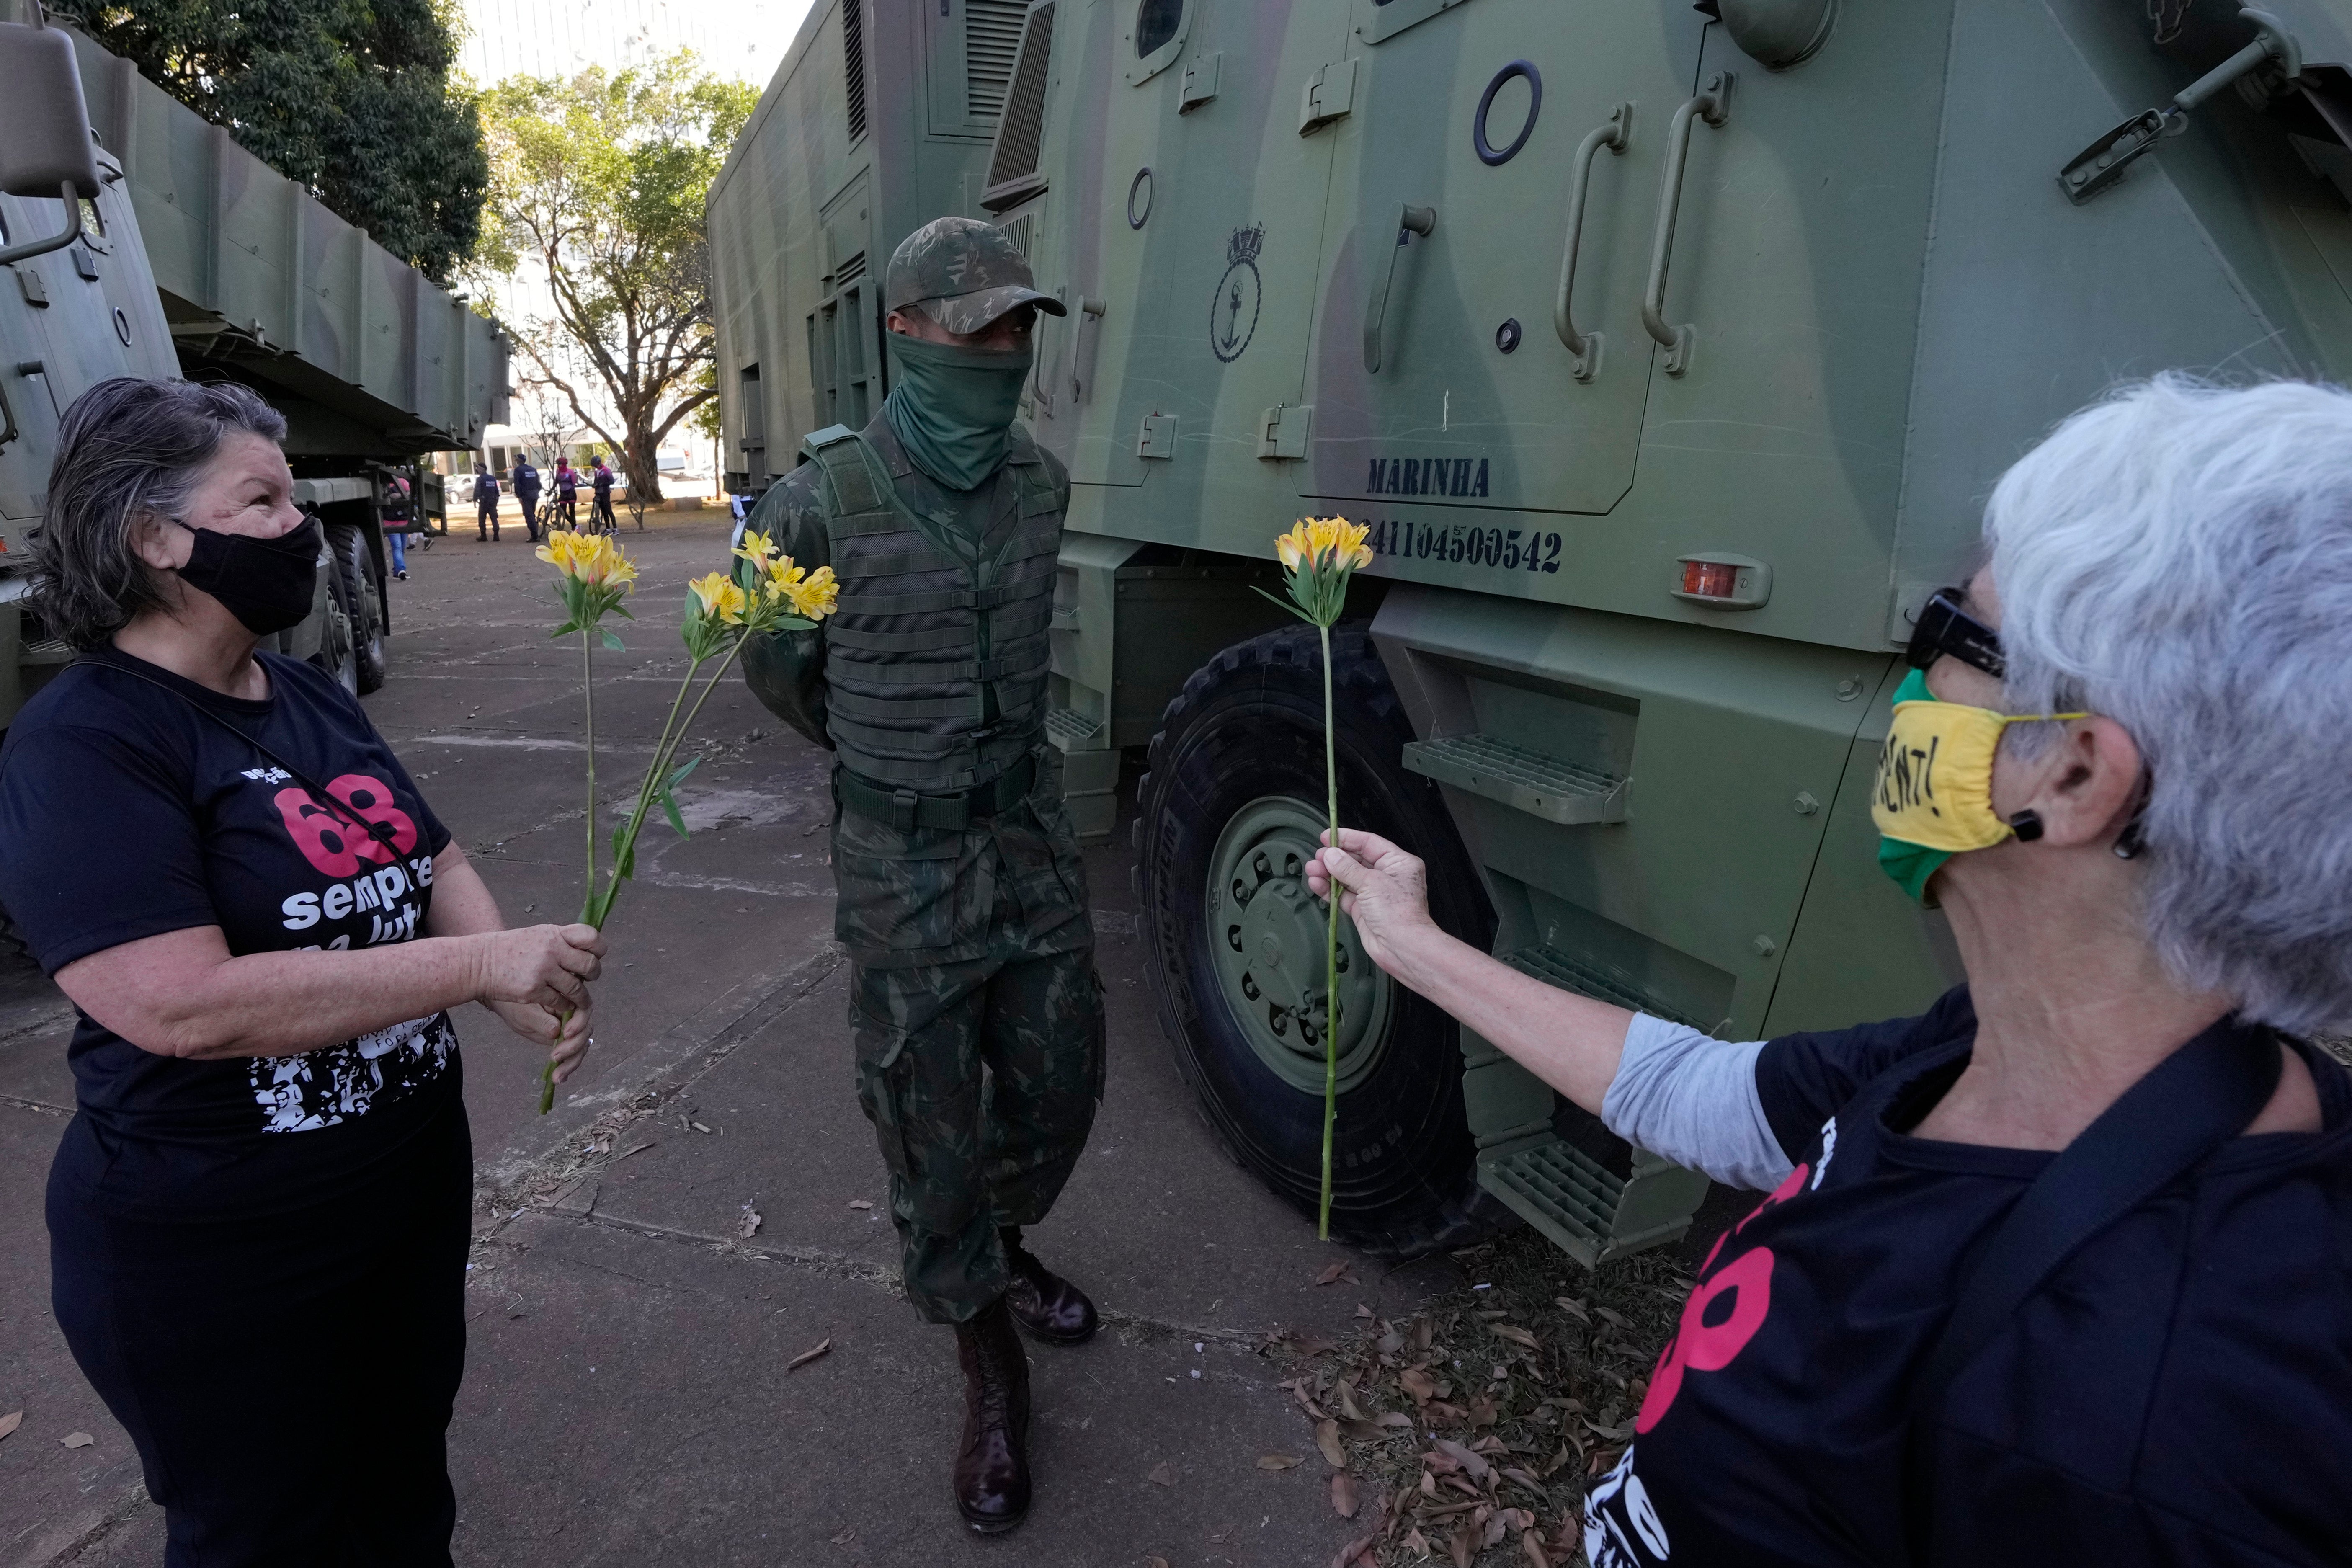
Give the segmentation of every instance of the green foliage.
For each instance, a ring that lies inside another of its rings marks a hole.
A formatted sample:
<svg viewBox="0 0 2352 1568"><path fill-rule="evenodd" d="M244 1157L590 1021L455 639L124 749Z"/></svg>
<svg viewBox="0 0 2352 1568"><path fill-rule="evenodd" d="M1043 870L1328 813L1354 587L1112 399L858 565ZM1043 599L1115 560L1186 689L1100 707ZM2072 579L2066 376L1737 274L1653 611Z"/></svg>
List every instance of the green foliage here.
<svg viewBox="0 0 2352 1568"><path fill-rule="evenodd" d="M455 47L448 14L433 0L59 0L52 8L207 120L228 128L239 143L428 276L444 282L474 248L489 169L474 97L448 77Z"/></svg>
<svg viewBox="0 0 2352 1568"><path fill-rule="evenodd" d="M544 279L553 301L553 317L524 323L516 333L541 382L562 392L577 419L618 450L634 506L660 499L656 451L674 428L716 401L704 209L708 189L759 97L756 88L715 77L685 49L648 66L612 75L594 68L568 79L514 77L486 91L481 110L495 176L476 268L486 274L526 272ZM617 414L617 429L600 421L606 407Z"/></svg>

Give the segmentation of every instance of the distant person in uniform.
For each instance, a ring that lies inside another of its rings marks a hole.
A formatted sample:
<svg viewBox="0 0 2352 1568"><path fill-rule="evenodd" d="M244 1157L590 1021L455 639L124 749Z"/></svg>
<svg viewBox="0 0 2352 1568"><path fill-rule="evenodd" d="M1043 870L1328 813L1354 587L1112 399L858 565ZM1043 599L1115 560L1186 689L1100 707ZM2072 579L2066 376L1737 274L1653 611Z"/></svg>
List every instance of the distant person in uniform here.
<svg viewBox="0 0 2352 1568"><path fill-rule="evenodd" d="M390 551L394 578L404 581L409 577L405 560L407 532L414 524L413 497L408 481L399 475L392 475L387 485L388 499L385 532Z"/></svg>
<svg viewBox="0 0 2352 1568"><path fill-rule="evenodd" d="M1015 1526L1030 1508L1028 1368L1016 1330L1047 1345L1083 1342L1098 1322L1091 1301L1025 1248L1023 1231L1044 1221L1084 1148L1104 1082L1104 1020L1082 863L1044 736L1052 592L1070 486L1063 467L1014 423L1038 310L1064 314L999 228L953 216L919 228L897 249L885 279L895 390L862 432L836 426L810 437L803 465L762 497L747 521L808 568L829 563L841 580L840 612L814 631L773 635L746 653L747 678L765 705L818 744L835 750L836 933L849 952L857 1089L887 1166L906 1291L922 1318L954 1327L965 1383L965 1410L952 1486L962 1518L984 1533Z"/></svg>
<svg viewBox="0 0 2352 1568"><path fill-rule="evenodd" d="M493 542L498 538L499 500L501 489L499 480L490 471L485 469L477 473L474 482L474 495L478 510L478 537Z"/></svg>
<svg viewBox="0 0 2352 1568"><path fill-rule="evenodd" d="M593 471L593 499L591 523L592 531L615 532L617 529L612 497L615 478L601 454L594 460Z"/></svg>
<svg viewBox="0 0 2352 1568"><path fill-rule="evenodd" d="M555 488L555 512L565 528L577 531L578 526L576 505L579 474L570 464L567 457L560 457L554 477Z"/></svg>
<svg viewBox="0 0 2352 1568"><path fill-rule="evenodd" d="M542 486L539 471L525 456L519 458L512 470L511 480L516 498L522 511L529 537L533 543L539 541L541 532L538 506Z"/></svg>

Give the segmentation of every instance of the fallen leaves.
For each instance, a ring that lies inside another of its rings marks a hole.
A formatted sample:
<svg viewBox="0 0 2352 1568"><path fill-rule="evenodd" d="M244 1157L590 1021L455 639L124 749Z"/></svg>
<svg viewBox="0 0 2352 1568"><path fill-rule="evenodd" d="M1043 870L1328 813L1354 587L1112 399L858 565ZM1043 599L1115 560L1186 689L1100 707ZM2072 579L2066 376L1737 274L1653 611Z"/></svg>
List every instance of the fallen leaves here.
<svg viewBox="0 0 2352 1568"><path fill-rule="evenodd" d="M1303 1461L1300 1458L1283 1454L1269 1453L1262 1456L1256 1460L1256 1468L1270 1472L1284 1472L1298 1467Z"/></svg>
<svg viewBox="0 0 2352 1568"><path fill-rule="evenodd" d="M82 1431L77 1431L69 1434L61 1440L61 1445L68 1449L77 1449L91 1446L95 1443L95 1438L89 1433Z"/></svg>
<svg viewBox="0 0 2352 1568"><path fill-rule="evenodd" d="M1343 1471L1333 1476L1330 1480L1330 1498L1335 1512L1342 1519L1353 1519L1360 1509L1360 1494L1355 1478Z"/></svg>
<svg viewBox="0 0 2352 1568"><path fill-rule="evenodd" d="M1171 1568L1167 1559L1156 1555L1147 1558L1146 1563L1146 1568Z"/></svg>
<svg viewBox="0 0 2352 1568"><path fill-rule="evenodd" d="M1492 1468L1482 1456L1459 1442L1450 1439L1437 1439L1433 1447L1465 1473L1475 1485L1484 1488L1492 1473Z"/></svg>
<svg viewBox="0 0 2352 1568"><path fill-rule="evenodd" d="M854 1527L845 1527L841 1531L831 1538L831 1544L845 1545L853 1543L856 1539L856 1533Z"/></svg>
<svg viewBox="0 0 2352 1568"><path fill-rule="evenodd" d="M1176 1483L1176 1477L1171 1464L1163 1460L1150 1472L1147 1479L1151 1482L1165 1488L1172 1488Z"/></svg>
<svg viewBox="0 0 2352 1568"><path fill-rule="evenodd" d="M748 1203L743 1205L737 1227L737 1235L741 1238L750 1238L757 1233L762 1223L762 1215Z"/></svg>
<svg viewBox="0 0 2352 1568"><path fill-rule="evenodd" d="M1540 1342L1531 1331L1507 1323L1494 1322L1487 1325L1490 1333L1531 1351L1540 1351Z"/></svg>
<svg viewBox="0 0 2352 1568"><path fill-rule="evenodd" d="M846 1206L852 1210L869 1211L873 1209L874 1205L870 1200L861 1199L849 1201Z"/></svg>
<svg viewBox="0 0 2352 1568"><path fill-rule="evenodd" d="M1436 1383L1423 1368L1406 1368L1401 1374L1399 1381L1405 1391L1416 1403L1425 1405L1436 1394Z"/></svg>
<svg viewBox="0 0 2352 1568"><path fill-rule="evenodd" d="M1340 1442L1338 1421L1326 1417L1318 1423L1315 1431L1317 1446L1328 1463L1338 1469L1344 1470L1347 1465L1346 1455Z"/></svg>
<svg viewBox="0 0 2352 1568"><path fill-rule="evenodd" d="M1324 1287L1341 1281L1356 1286L1361 1283L1352 1272L1351 1265L1346 1260L1338 1260L1327 1266L1318 1276L1315 1282L1318 1287Z"/></svg>
<svg viewBox="0 0 2352 1568"><path fill-rule="evenodd" d="M831 1343L829 1336L808 1350L803 1352L789 1362L785 1370L789 1373L814 1362L829 1353Z"/></svg>
<svg viewBox="0 0 2352 1568"><path fill-rule="evenodd" d="M4 1439L17 1429L21 1426L23 1418L23 1411L19 1410L0 1416L0 1439Z"/></svg>

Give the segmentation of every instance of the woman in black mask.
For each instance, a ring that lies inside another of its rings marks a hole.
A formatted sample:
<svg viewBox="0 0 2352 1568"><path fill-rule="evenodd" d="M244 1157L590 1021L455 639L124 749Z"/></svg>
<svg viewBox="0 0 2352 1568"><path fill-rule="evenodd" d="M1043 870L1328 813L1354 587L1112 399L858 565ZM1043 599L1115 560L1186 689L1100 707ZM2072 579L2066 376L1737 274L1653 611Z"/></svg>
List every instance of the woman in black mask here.
<svg viewBox="0 0 2352 1568"><path fill-rule="evenodd" d="M79 1365L136 1444L151 1496L166 1509L173 1563L446 1563L455 1511L442 1446L462 1367L472 1164L451 1006L480 1000L569 1076L583 1056L602 942L588 926L505 928L495 900L352 696L320 670L260 647L310 612L321 558L319 523L294 508L278 416L243 388L121 379L93 386L65 415L36 553L37 614L82 656L26 705L0 747L0 900L79 1015L68 1052L79 1103L54 1158L47 1200L55 1316Z"/></svg>

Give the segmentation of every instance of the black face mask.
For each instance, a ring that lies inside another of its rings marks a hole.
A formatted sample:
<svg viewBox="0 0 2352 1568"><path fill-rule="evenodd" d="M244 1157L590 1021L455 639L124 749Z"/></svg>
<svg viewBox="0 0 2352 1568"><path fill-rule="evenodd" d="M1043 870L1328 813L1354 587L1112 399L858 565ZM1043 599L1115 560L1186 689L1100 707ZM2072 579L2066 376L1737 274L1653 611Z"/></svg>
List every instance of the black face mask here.
<svg viewBox="0 0 2352 1568"><path fill-rule="evenodd" d="M322 528L314 517L307 517L303 522L275 540L194 528L176 519L171 520L192 533L194 542L190 559L178 572L184 583L215 597L248 630L258 636L269 636L298 625L310 614L315 596Z"/></svg>

